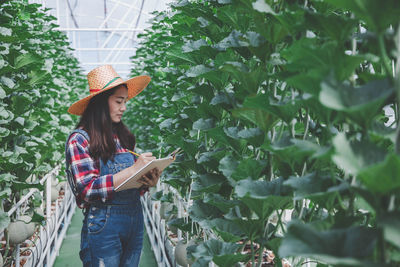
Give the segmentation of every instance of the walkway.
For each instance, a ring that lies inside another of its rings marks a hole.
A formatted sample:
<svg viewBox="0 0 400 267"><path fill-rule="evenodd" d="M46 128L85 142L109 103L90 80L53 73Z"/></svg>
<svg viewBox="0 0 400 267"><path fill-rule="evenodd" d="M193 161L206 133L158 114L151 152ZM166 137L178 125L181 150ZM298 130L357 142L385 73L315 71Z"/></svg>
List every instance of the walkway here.
<svg viewBox="0 0 400 267"><path fill-rule="evenodd" d="M83 266L79 258L80 234L83 217L81 210L77 208L73 217L65 238L63 242L59 253L54 264L54 267L74 267ZM144 246L142 251L141 260L139 267L156 267L157 265L147 234L145 232L144 237Z"/></svg>

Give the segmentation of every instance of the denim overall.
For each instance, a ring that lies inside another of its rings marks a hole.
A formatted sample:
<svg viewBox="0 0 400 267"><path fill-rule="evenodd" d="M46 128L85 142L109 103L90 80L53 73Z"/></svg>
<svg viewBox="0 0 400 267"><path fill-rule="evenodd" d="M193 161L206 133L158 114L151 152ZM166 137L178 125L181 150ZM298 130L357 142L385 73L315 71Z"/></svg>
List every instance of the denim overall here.
<svg viewBox="0 0 400 267"><path fill-rule="evenodd" d="M94 203L90 203L90 207L85 212L81 234L81 250L79 254L84 266L89 266L93 267L102 266L138 266L142 249L143 239L143 228L144 224L139 189L130 189L113 193L113 198L104 202L100 200ZM100 175L114 174L134 164L134 157L130 152L118 153L114 155L114 160L108 160L105 165L100 159ZM89 141L89 137L85 131L78 129L70 133L79 132Z"/></svg>

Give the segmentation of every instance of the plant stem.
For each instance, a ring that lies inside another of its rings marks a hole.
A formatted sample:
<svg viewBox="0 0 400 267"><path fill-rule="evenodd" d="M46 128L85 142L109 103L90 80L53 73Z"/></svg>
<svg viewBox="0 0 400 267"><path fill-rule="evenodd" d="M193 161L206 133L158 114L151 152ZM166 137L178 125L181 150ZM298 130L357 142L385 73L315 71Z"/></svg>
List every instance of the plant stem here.
<svg viewBox="0 0 400 267"><path fill-rule="evenodd" d="M384 68L387 75L388 76L392 78L392 74L391 67L387 64L387 60L389 60L389 58L386 52L386 50L384 42L384 37L383 33L380 33L378 36L378 40L379 48L381 56L382 63Z"/></svg>
<svg viewBox="0 0 400 267"><path fill-rule="evenodd" d="M307 117L305 129L303 137L303 140L305 140L307 136L309 129L310 116L309 115L309 110L307 107L306 112L306 117Z"/></svg>
<svg viewBox="0 0 400 267"><path fill-rule="evenodd" d="M400 26L399 24L397 34L395 38L397 38L395 41L397 48L397 59L394 80L395 78L395 88L396 92L397 102L395 106L395 111L397 111L396 118L397 128L396 132L395 147L395 151L399 156L400 154L400 120L398 112L398 108L400 107Z"/></svg>
<svg viewBox="0 0 400 267"><path fill-rule="evenodd" d="M253 245L253 240L249 240L251 241L251 252L252 258L251 256L252 262L252 267L255 267L255 253Z"/></svg>
<svg viewBox="0 0 400 267"><path fill-rule="evenodd" d="M383 231L382 229L378 229L378 246L379 254L378 252L379 258L379 262L380 260L383 264L385 261L385 244L384 240Z"/></svg>

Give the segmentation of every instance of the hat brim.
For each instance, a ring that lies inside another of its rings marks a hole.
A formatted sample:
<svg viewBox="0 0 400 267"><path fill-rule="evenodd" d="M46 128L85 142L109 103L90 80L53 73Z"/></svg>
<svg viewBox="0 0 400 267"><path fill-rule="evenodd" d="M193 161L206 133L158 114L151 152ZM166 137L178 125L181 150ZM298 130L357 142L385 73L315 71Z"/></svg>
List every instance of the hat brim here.
<svg viewBox="0 0 400 267"><path fill-rule="evenodd" d="M69 107L68 112L74 115L83 115L84 111L89 103L91 98L115 87L122 84L126 84L128 89L128 100L134 97L140 93L145 88L146 88L151 79L148 75L143 75L141 76L137 76L125 81L116 81L112 83L107 87L97 92L93 93L86 97L74 103Z"/></svg>

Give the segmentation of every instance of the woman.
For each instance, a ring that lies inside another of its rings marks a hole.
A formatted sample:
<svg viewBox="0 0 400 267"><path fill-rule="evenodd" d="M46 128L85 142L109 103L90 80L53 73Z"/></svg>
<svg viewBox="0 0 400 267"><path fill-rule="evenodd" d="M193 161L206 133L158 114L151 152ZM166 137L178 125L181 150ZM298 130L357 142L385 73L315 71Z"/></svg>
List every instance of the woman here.
<svg viewBox="0 0 400 267"><path fill-rule="evenodd" d="M135 144L135 137L121 121L122 116L126 109L125 102L140 93L150 81L150 76L140 76L124 81L118 75L110 65L104 65L93 70L87 74L90 95L76 102L68 109L69 113L82 116L76 128L69 136L66 143L66 168L70 185L74 192L78 206L84 209L84 219L81 234L81 247L80 256L84 266L138 266L143 240L143 217L140 200L140 196L144 189L130 189L118 192L114 191L116 187L150 161L155 159L150 152L144 153L137 157L130 152L134 150ZM160 174L158 170L154 169L140 179L144 187L151 187L157 184Z"/></svg>

